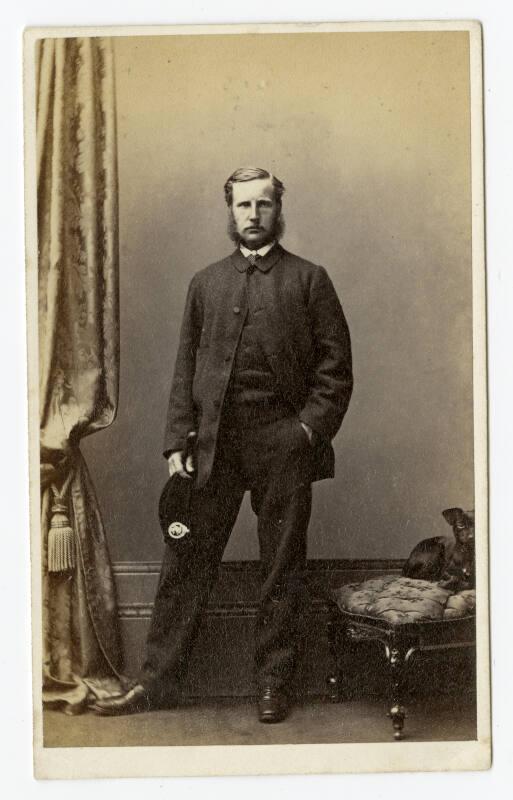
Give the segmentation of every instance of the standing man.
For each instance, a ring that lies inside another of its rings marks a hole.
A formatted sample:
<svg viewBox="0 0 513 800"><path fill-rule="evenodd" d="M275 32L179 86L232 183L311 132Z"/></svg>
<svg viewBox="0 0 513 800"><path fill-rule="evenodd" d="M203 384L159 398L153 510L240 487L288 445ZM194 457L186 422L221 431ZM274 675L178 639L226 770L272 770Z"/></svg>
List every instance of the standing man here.
<svg viewBox="0 0 513 800"><path fill-rule="evenodd" d="M165 705L177 695L198 626L246 489L257 517L263 585L256 628L255 667L259 696L258 709L261 722L280 722L288 713L291 681L296 663L304 608L307 531L311 510L311 482L334 476L334 455L331 442L342 422L352 393L352 370L349 332L339 300L326 270L288 252L278 243L282 233L282 182L265 169L240 168L231 175L224 188L229 214L229 234L236 244L234 253L195 274L189 286L171 391L164 446L170 474L192 482L190 531L166 548L147 645L146 659L137 686L124 696L96 702L95 710L103 714L133 713ZM192 435L195 443L194 458L185 456Z"/></svg>

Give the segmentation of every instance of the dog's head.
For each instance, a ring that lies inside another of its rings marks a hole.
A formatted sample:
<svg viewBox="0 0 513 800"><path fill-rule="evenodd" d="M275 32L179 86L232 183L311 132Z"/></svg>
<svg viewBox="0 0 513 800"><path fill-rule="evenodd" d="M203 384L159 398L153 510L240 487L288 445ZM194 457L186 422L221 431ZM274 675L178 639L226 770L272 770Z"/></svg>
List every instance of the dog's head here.
<svg viewBox="0 0 513 800"><path fill-rule="evenodd" d="M474 510L465 511L460 508L451 508L443 511L442 513L446 521L451 525L457 542L464 547L472 547L474 543Z"/></svg>

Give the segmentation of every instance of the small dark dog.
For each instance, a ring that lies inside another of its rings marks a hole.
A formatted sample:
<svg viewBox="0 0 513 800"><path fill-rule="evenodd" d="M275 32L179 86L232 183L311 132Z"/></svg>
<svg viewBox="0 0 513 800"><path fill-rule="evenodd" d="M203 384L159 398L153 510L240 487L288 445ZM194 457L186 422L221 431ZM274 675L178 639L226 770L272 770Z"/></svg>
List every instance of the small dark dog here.
<svg viewBox="0 0 513 800"><path fill-rule="evenodd" d="M454 536L439 536L423 540L414 547L403 569L403 577L414 578L438 583L441 588L449 589L455 592L475 588L474 510L464 511L460 508L450 508L442 512L445 519L452 527Z"/></svg>

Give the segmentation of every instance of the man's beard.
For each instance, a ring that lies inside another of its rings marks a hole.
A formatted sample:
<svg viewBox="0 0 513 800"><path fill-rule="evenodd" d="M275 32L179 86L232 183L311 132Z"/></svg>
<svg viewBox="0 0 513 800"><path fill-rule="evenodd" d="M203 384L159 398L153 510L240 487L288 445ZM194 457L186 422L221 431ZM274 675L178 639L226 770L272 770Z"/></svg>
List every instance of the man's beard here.
<svg viewBox="0 0 513 800"><path fill-rule="evenodd" d="M269 243L273 241L279 241L282 237L285 231L285 221L281 210L269 234L269 237L266 243ZM244 242L243 238L241 237L236 228L236 224L231 209L229 209L228 217L227 232L229 237L237 246ZM266 245L261 244L259 248Z"/></svg>

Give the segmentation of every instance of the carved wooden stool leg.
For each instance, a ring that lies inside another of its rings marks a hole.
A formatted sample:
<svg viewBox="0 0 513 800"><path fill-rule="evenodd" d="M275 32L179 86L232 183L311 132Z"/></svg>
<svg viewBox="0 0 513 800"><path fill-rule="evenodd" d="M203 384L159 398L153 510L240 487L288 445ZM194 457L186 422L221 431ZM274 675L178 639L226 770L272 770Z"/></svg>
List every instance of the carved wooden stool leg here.
<svg viewBox="0 0 513 800"><path fill-rule="evenodd" d="M335 608L328 624L328 642L330 651L335 667L333 672L329 674L326 680L328 688L328 694L332 702L339 702L349 697L349 689L347 678L353 668L352 662L354 646L347 623L340 619L339 610Z"/></svg>
<svg viewBox="0 0 513 800"><path fill-rule="evenodd" d="M406 653L405 649L394 642L387 650L387 657L390 665L392 702L389 714L391 718L394 731L394 739L398 741L404 738L403 730L406 713L403 703L404 674L406 665Z"/></svg>
<svg viewBox="0 0 513 800"><path fill-rule="evenodd" d="M331 702L336 703L340 702L341 698L340 685L340 676L338 672L334 671L328 675L326 679L327 691L328 697Z"/></svg>
<svg viewBox="0 0 513 800"><path fill-rule="evenodd" d="M332 672L327 676L326 681L328 692L328 696L332 703L339 702L340 698L341 671L339 662L340 656L340 623L338 619L338 610L332 608L327 627L327 632L328 644L334 667Z"/></svg>

